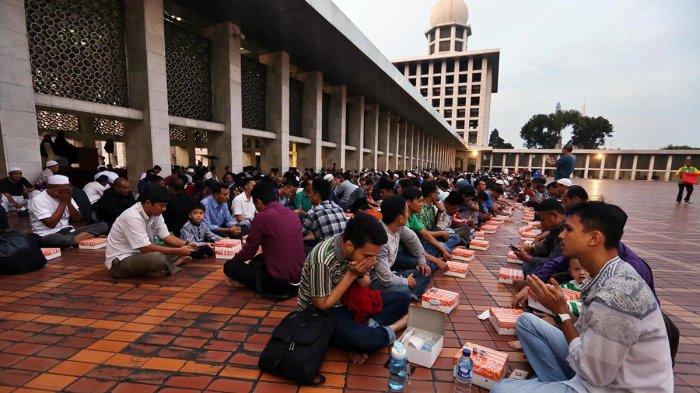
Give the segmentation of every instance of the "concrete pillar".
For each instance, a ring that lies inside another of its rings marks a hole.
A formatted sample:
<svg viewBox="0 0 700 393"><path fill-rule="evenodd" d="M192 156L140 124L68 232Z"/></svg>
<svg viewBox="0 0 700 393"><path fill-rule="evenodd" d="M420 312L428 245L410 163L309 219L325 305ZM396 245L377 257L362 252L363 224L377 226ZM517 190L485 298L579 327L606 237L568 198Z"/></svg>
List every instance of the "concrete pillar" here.
<svg viewBox="0 0 700 393"><path fill-rule="evenodd" d="M586 155L584 172L583 178L585 179L588 179L589 175L590 161L590 154L588 154Z"/></svg>
<svg viewBox="0 0 700 393"><path fill-rule="evenodd" d="M378 140L379 118L379 106L375 104L373 105L366 105L365 122L365 136L369 150L371 150L364 165L364 168L377 169L378 159L377 151L378 149Z"/></svg>
<svg viewBox="0 0 700 393"><path fill-rule="evenodd" d="M16 166L22 168L24 176L32 183L42 170L42 162L39 148L40 138L38 133L26 25L24 1L14 0L0 0L0 172L4 177L9 167Z"/></svg>
<svg viewBox="0 0 700 393"><path fill-rule="evenodd" d="M603 154L601 159L599 173L599 179L603 179L605 164L606 159L607 155L605 154Z"/></svg>
<svg viewBox="0 0 700 393"><path fill-rule="evenodd" d="M516 153L515 158L515 166L514 170L517 171L518 171L519 167L520 153Z"/></svg>
<svg viewBox="0 0 700 393"><path fill-rule="evenodd" d="M196 153L195 149L196 147L195 138L194 134L195 134L194 130L187 130L186 135L186 147L188 155L188 165L196 165ZM232 166L232 172L234 170Z"/></svg>
<svg viewBox="0 0 700 393"><path fill-rule="evenodd" d="M400 123L399 130L399 151L402 157L400 161L400 165L399 166L401 170L406 170L408 160L407 156L408 152L407 148L408 146L408 123L404 121Z"/></svg>
<svg viewBox="0 0 700 393"><path fill-rule="evenodd" d="M242 171L243 165L242 161L243 151L241 92L241 56L240 51L241 43L239 27L229 22L223 22L210 28L212 48L212 88L213 120L225 124L224 132L209 132L207 136L207 146L209 154L219 157L218 163L222 168L229 164L234 174ZM191 159L190 164L195 162Z"/></svg>
<svg viewBox="0 0 700 393"><path fill-rule="evenodd" d="M506 168L506 158L507 154L505 153L502 154L501 171L504 172Z"/></svg>
<svg viewBox="0 0 700 393"><path fill-rule="evenodd" d="M493 151L491 151L489 159L489 171L492 171L493 169L493 159L494 155Z"/></svg>
<svg viewBox="0 0 700 393"><path fill-rule="evenodd" d="M96 144L94 124L94 119L90 117L80 115L82 116L78 116L78 120L80 133L81 142L83 147L95 148ZM94 169L92 168L80 168L83 169Z"/></svg>
<svg viewBox="0 0 700 393"><path fill-rule="evenodd" d="M636 172L638 161L638 155L634 155L633 160L631 174L631 180L636 180Z"/></svg>
<svg viewBox="0 0 700 393"><path fill-rule="evenodd" d="M329 89L330 98L329 111L329 115L330 141L336 143L336 148L331 150L328 155L328 161L324 166L331 167L334 162L337 168L346 169L345 147L346 138L347 90L346 86L334 86Z"/></svg>
<svg viewBox="0 0 700 393"><path fill-rule="evenodd" d="M546 178L546 162L545 155L542 155L542 159L541 170L542 176Z"/></svg>
<svg viewBox="0 0 700 393"><path fill-rule="evenodd" d="M415 165L415 161L416 133L415 126L411 123L408 127L408 131L407 150L409 155L408 166L406 169L412 170Z"/></svg>
<svg viewBox="0 0 700 393"><path fill-rule="evenodd" d="M616 163L616 167L615 172L614 179L617 180L619 179L621 165L622 155L620 154L618 154Z"/></svg>
<svg viewBox="0 0 700 393"><path fill-rule="evenodd" d="M130 182L135 186L141 173L157 164L162 167L161 177L169 175L171 162L170 147L164 37L163 4L162 0L143 1L137 0L125 0L125 5L127 57L129 61L128 73L130 106L143 110L143 121L126 121L126 159Z"/></svg>
<svg viewBox="0 0 700 393"><path fill-rule="evenodd" d="M393 154L393 158L390 163L390 165L393 170L399 170L399 149L400 127L399 118L395 117L392 121L391 127L391 131L390 150Z"/></svg>
<svg viewBox="0 0 700 393"><path fill-rule="evenodd" d="M389 169L390 134L391 118L391 113L387 111L381 111L379 117L379 126L377 135L378 137L378 144L377 149L384 154L377 160L379 160L377 169L381 170L385 170Z"/></svg>
<svg viewBox="0 0 700 393"><path fill-rule="evenodd" d="M347 158L347 164L348 168L355 168L359 170L362 170L364 166L363 154L364 132L365 108L364 97L360 96L361 97L352 97L347 100L348 110L348 115L347 131L349 134L350 145L355 147L356 151L349 151Z"/></svg>
<svg viewBox="0 0 700 393"><path fill-rule="evenodd" d="M667 161L666 169L665 173L664 178L665 181L669 181L671 176L672 166L672 162L673 156L671 155L669 155Z"/></svg>
<svg viewBox="0 0 700 393"><path fill-rule="evenodd" d="M320 170L322 166L322 117L323 95L323 78L321 73L317 72L307 72L299 75L299 79L304 82L304 86L302 98L302 136L311 140L311 145L298 147L299 151L298 158L298 166L305 168L307 167L314 168L315 172Z"/></svg>
<svg viewBox="0 0 700 393"><path fill-rule="evenodd" d="M652 181L654 164L655 164L655 155L651 155L649 166L647 174L647 181Z"/></svg>
<svg viewBox="0 0 700 393"><path fill-rule="evenodd" d="M530 171L532 170L532 166L533 156L532 154L528 154L528 170Z"/></svg>
<svg viewBox="0 0 700 393"><path fill-rule="evenodd" d="M267 131L275 133L277 138L264 143L261 152L261 169L265 172L276 166L282 172L288 171L289 165L289 67L289 55L284 52L275 52L260 56L260 62L267 66L266 96L266 127Z"/></svg>

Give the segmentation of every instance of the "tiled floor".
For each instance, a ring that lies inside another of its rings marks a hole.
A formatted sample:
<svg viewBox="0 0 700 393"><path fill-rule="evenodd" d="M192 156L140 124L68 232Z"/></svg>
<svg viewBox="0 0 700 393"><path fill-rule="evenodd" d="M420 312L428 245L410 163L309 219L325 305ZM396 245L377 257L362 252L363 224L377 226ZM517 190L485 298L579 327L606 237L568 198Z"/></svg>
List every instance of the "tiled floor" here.
<svg viewBox="0 0 700 393"><path fill-rule="evenodd" d="M76 251L65 251L62 258L51 261L45 269L24 276L0 277L0 392L60 391L77 392L180 392L199 391L242 392L302 392L385 391L387 386L386 352L375 354L362 366L350 365L345 353L331 348L322 369L328 380L323 387L300 387L259 371L256 366L259 355L276 323L296 305L294 300L275 304L241 288L231 289L224 284L220 260L210 260L192 264L177 275L161 279L116 281L108 276L102 263L104 251ZM580 182L593 194L624 207L630 216L624 241L648 261L654 269L656 287L664 309L680 328L682 337L675 371L678 392L696 391L700 383L700 307L696 300L700 291L694 283L700 271L700 209L695 205L675 205L675 184L638 182L588 181ZM514 338L497 335L489 323L479 321L475 315L489 306L509 304L511 290L497 282L496 273L505 263L508 242L516 241L517 221L488 236L492 243L488 252L478 252L467 279L440 277L435 280L439 287L462 292L460 304L449 316L444 350L432 369L417 368L413 376L412 392L452 392L451 358L460 344L467 340L508 351L506 343ZM511 367L525 367L523 353L510 351Z"/></svg>

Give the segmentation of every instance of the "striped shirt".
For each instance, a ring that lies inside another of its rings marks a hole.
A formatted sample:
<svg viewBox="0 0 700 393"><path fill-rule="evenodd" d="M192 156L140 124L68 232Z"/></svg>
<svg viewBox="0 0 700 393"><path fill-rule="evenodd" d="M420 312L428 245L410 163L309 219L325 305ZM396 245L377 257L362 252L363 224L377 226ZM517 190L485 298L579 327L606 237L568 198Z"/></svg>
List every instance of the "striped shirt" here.
<svg viewBox="0 0 700 393"><path fill-rule="evenodd" d="M302 310L314 308L313 302L313 298L321 298L329 296L333 288L338 285L348 269L348 262L342 254L342 234L332 237L316 245L307 257L302 268L300 285L298 291L298 307ZM339 302L335 307L341 306Z"/></svg>
<svg viewBox="0 0 700 393"><path fill-rule="evenodd" d="M581 305L581 300L573 300L567 302L568 309L570 314L578 317L580 313ZM582 284L577 283L575 280L571 280L568 282L560 285L560 287L574 291L581 292Z"/></svg>

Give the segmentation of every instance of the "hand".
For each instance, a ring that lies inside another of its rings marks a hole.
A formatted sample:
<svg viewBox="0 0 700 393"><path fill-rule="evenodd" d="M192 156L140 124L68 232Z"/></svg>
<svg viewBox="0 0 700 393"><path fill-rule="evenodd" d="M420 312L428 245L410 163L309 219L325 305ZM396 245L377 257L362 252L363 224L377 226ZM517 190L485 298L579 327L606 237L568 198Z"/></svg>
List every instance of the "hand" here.
<svg viewBox="0 0 700 393"><path fill-rule="evenodd" d="M177 255L185 256L189 256L194 250L193 251L192 245L183 245L183 246L176 248L173 253Z"/></svg>
<svg viewBox="0 0 700 393"><path fill-rule="evenodd" d="M438 200L435 200L434 204L437 208L439 213L440 212L445 212L445 208L443 204L443 203Z"/></svg>
<svg viewBox="0 0 700 393"><path fill-rule="evenodd" d="M205 244L213 250L215 248L214 243L207 243Z"/></svg>
<svg viewBox="0 0 700 393"><path fill-rule="evenodd" d="M407 278L407 283L409 287L410 288L414 288L416 284L416 281L414 277L413 278L413 273L410 273Z"/></svg>
<svg viewBox="0 0 700 393"><path fill-rule="evenodd" d="M376 257L371 257L365 259L361 261L354 261L350 263L349 270L354 274L359 277L364 275L370 271L376 263Z"/></svg>
<svg viewBox="0 0 700 393"><path fill-rule="evenodd" d="M229 232L234 235L239 235L241 232L241 228L237 226L233 226L229 228Z"/></svg>
<svg viewBox="0 0 700 393"><path fill-rule="evenodd" d="M532 259L532 257L526 252L522 249L518 249L517 251L514 251L515 255L522 261L526 262L530 262Z"/></svg>
<svg viewBox="0 0 700 393"><path fill-rule="evenodd" d="M438 233L437 231L436 237L444 239L444 240L448 240L450 237L449 233L448 233L445 231L439 231Z"/></svg>
<svg viewBox="0 0 700 393"><path fill-rule="evenodd" d="M522 306L524 301L527 299L529 291L529 287L523 287L519 292L514 295L512 299L511 306L513 308L517 308Z"/></svg>
<svg viewBox="0 0 700 393"><path fill-rule="evenodd" d="M421 272L422 275L427 277L427 276L431 274L432 271L430 267L426 264L422 264L417 266L417 270Z"/></svg>
<svg viewBox="0 0 700 393"><path fill-rule="evenodd" d="M453 258L451 254L446 250L443 250L441 253L443 257L447 261L452 260Z"/></svg>
<svg viewBox="0 0 700 393"><path fill-rule="evenodd" d="M70 187L66 187L66 188L61 189L59 193L59 201L67 204L71 203L71 196L72 196Z"/></svg>
<svg viewBox="0 0 700 393"><path fill-rule="evenodd" d="M568 308L566 300L561 289L555 279L550 279L549 283L545 283L536 276L534 275L527 276L527 280L530 286L530 290L532 294L543 306L557 314L563 314L568 313Z"/></svg>

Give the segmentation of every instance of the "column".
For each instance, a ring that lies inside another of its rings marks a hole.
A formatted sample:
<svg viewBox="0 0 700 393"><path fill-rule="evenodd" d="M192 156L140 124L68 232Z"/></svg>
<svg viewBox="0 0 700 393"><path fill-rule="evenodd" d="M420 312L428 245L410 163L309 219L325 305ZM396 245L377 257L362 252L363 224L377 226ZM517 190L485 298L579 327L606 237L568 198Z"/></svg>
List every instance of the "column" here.
<svg viewBox="0 0 700 393"><path fill-rule="evenodd" d="M494 155L493 151L491 151L489 159L489 171L492 171L493 169L493 159ZM468 158L468 155L467 156Z"/></svg>
<svg viewBox="0 0 700 393"><path fill-rule="evenodd" d="M394 154L393 159L391 162L391 166L393 170L399 170L399 154L400 150L399 147L400 131L400 127L399 118L395 117L392 121L391 134L391 142L390 140L391 152Z"/></svg>
<svg viewBox="0 0 700 393"><path fill-rule="evenodd" d="M188 165L196 165L195 141L194 130L188 129L186 133L186 146L188 154ZM232 166L232 171L234 170Z"/></svg>
<svg viewBox="0 0 700 393"><path fill-rule="evenodd" d="M502 153L502 160L501 167L501 171L504 172L506 168L506 159L507 153Z"/></svg>
<svg viewBox="0 0 700 393"><path fill-rule="evenodd" d="M408 152L407 148L408 146L408 123L404 121L400 123L399 134L399 150L402 157L400 163L400 170L407 170L407 164L408 160L407 156Z"/></svg>
<svg viewBox="0 0 700 393"><path fill-rule="evenodd" d="M416 147L415 138L415 126L411 123L408 127L408 131L407 150L409 155L408 166L406 169L413 170L415 163L415 145Z"/></svg>
<svg viewBox="0 0 700 393"><path fill-rule="evenodd" d="M39 175L43 168L39 148L40 138L38 132L26 26L24 1L12 0L0 0L0 172L5 175L9 167L16 166L22 168L24 177L32 181Z"/></svg>
<svg viewBox="0 0 700 393"><path fill-rule="evenodd" d="M169 176L171 163L170 152L168 110L164 38L163 5L162 0L145 1L127 0L125 4L126 32L126 48L129 61L128 74L130 101L130 106L143 110L143 121L126 121L126 156L128 172L132 186L135 186L141 173L157 164L162 168L161 176Z"/></svg>
<svg viewBox="0 0 700 393"><path fill-rule="evenodd" d="M366 106L365 121L365 137L368 144L368 148L371 150L368 158L365 162L364 168L377 169L378 157L377 153L378 145L379 112L379 106L375 104Z"/></svg>
<svg viewBox="0 0 700 393"><path fill-rule="evenodd" d="M286 172L289 166L289 55L284 52L275 52L260 56L260 61L267 66L266 99L266 127L268 132L273 132L277 135L276 139L264 143L261 154L261 169L265 172L276 166L282 172Z"/></svg>
<svg viewBox="0 0 700 393"><path fill-rule="evenodd" d="M599 173L599 179L603 179L605 164L606 159L607 155L605 154L603 154L601 159Z"/></svg>
<svg viewBox="0 0 700 393"><path fill-rule="evenodd" d="M631 180L636 180L636 172L638 161L638 155L634 155L633 160L631 174Z"/></svg>
<svg viewBox="0 0 700 393"><path fill-rule="evenodd" d="M377 135L378 137L378 144L377 149L383 153L382 157L377 159L379 160L377 170L389 170L389 152L391 116L391 113L387 111L381 111L379 117L379 127Z"/></svg>
<svg viewBox="0 0 700 393"><path fill-rule="evenodd" d="M347 132L349 133L349 139L350 145L354 146L357 149L354 151L350 151L347 157L347 164L348 168L355 168L359 170L363 169L363 161L364 111L365 105L363 96L349 98L347 102L348 110Z"/></svg>
<svg viewBox="0 0 700 393"><path fill-rule="evenodd" d="M585 179L588 179L589 174L590 162L590 154L588 154L586 155L584 172L583 178Z"/></svg>
<svg viewBox="0 0 700 393"><path fill-rule="evenodd" d="M330 96L329 115L330 141L336 143L336 148L331 151L328 156L329 163L325 163L327 167L331 167L334 162L337 168L346 169L345 149L346 135L346 122L347 88L344 86L335 86L329 89Z"/></svg>
<svg viewBox="0 0 700 393"><path fill-rule="evenodd" d="M655 155L652 154L650 160L649 166L647 174L647 181L652 181L653 175L653 170L655 162Z"/></svg>
<svg viewBox="0 0 700 393"><path fill-rule="evenodd" d="M320 170L322 166L322 113L323 91L323 81L322 74L318 72L307 72L299 75L299 79L304 82L304 86L302 98L302 136L311 140L310 145L299 147L298 166L305 168L307 167L314 168L315 172Z"/></svg>
<svg viewBox="0 0 700 393"><path fill-rule="evenodd" d="M616 163L616 167L615 172L614 179L617 180L619 179L621 165L622 155L620 154L618 154Z"/></svg>
<svg viewBox="0 0 700 393"><path fill-rule="evenodd" d="M532 169L533 154L528 154L528 170L531 171Z"/></svg>
<svg viewBox="0 0 700 393"><path fill-rule="evenodd" d="M514 171L518 171L519 167L520 153L516 153L515 158L515 166Z"/></svg>
<svg viewBox="0 0 700 393"><path fill-rule="evenodd" d="M673 155L669 155L667 161L666 169L665 173L664 178L665 181L669 181L671 176L672 167L672 163Z"/></svg>
<svg viewBox="0 0 700 393"><path fill-rule="evenodd" d="M242 143L241 70L241 56L240 51L241 43L239 27L229 22L224 22L210 28L212 39L212 93L213 115L214 121L225 124L224 132L209 132L207 136L207 146L209 154L219 157L219 162L222 168L227 165L231 165L231 170L235 173L241 172L243 167L242 158L243 154ZM195 164L193 153L189 164Z"/></svg>
<svg viewBox="0 0 700 393"><path fill-rule="evenodd" d="M96 148L95 140L94 119L90 117L81 115L77 117L78 119L81 141L83 147ZM93 169L91 168L83 168L86 169Z"/></svg>

